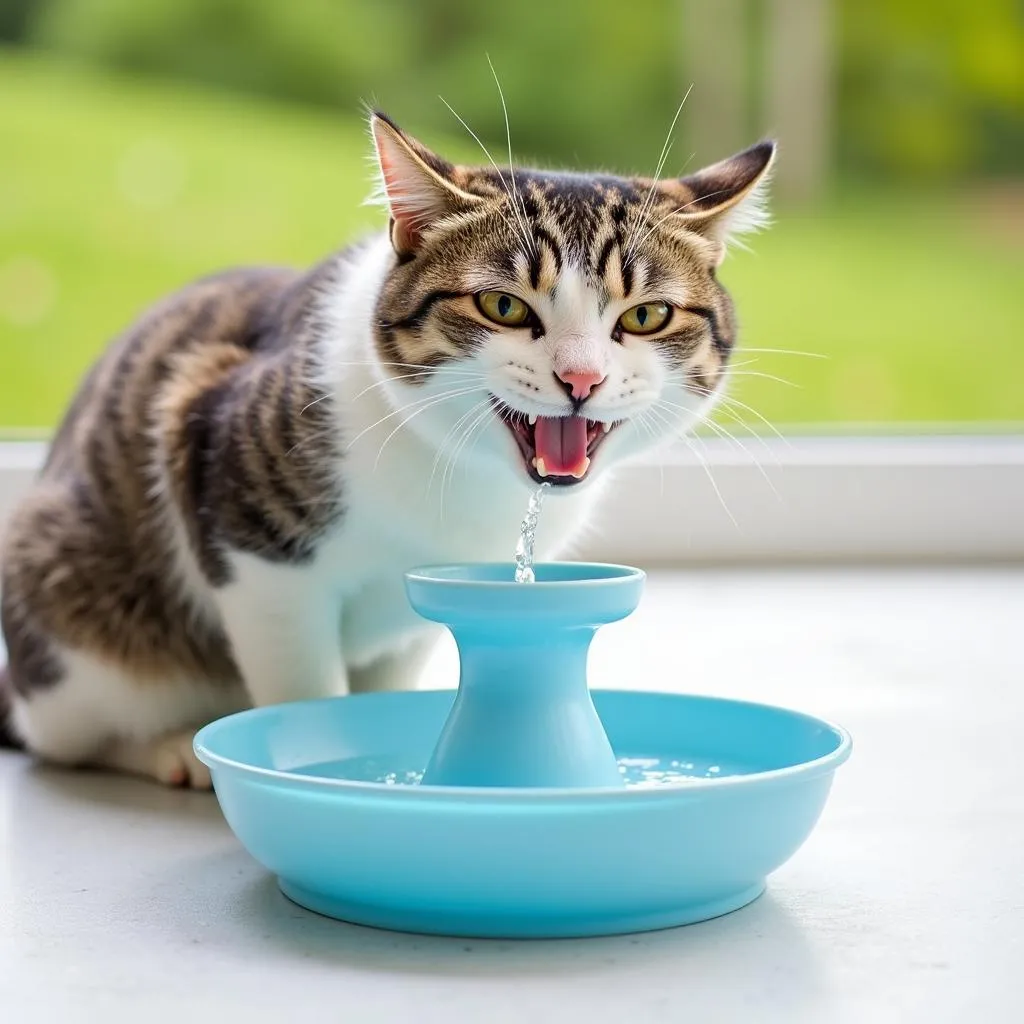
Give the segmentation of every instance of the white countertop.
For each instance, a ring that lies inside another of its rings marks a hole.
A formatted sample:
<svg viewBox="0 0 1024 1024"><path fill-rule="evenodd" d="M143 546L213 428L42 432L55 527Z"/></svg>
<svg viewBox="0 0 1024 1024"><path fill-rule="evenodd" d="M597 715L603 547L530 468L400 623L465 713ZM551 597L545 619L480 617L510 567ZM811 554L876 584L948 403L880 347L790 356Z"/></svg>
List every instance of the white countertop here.
<svg viewBox="0 0 1024 1024"><path fill-rule="evenodd" d="M68 1022L343 1021L365 1024L459 1022L542 1024L579 1015L596 1024L771 1022L1010 1022L1024 1017L1024 570L894 570L720 571L651 576L645 601L629 621L604 629L592 650L592 685L699 691L782 704L838 721L854 734L854 756L839 772L824 817L803 850L771 879L767 895L734 915L685 929L608 939L535 943L452 940L376 932L320 918L287 902L231 836L211 795L168 791L134 780L40 769L18 754L0 754L0 1018L19 1024ZM432 667L428 684L451 685L452 651L446 644Z"/></svg>

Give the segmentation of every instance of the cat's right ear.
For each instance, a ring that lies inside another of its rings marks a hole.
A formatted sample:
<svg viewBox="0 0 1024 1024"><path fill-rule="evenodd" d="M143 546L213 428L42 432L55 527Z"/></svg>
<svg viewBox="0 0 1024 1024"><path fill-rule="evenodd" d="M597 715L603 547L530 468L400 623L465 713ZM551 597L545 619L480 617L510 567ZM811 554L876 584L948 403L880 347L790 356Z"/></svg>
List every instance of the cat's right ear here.
<svg viewBox="0 0 1024 1024"><path fill-rule="evenodd" d="M380 176L378 199L386 204L390 213L390 236L393 247L400 257L413 256L421 245L423 232L442 218L468 210L482 200L457 187L455 168L403 132L386 116L375 111L370 121Z"/></svg>

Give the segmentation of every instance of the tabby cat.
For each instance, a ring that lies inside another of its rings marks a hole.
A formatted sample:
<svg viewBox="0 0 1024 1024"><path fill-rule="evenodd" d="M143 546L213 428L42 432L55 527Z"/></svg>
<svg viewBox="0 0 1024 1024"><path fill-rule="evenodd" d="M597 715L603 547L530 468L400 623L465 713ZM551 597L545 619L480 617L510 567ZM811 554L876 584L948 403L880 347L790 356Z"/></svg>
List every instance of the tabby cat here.
<svg viewBox="0 0 1024 1024"><path fill-rule="evenodd" d="M214 717L255 704L412 685L436 634L407 607L401 574L412 565L447 561L508 560L529 493L542 479L551 482L537 557L563 554L602 501L613 467L679 435L705 416L722 384L737 332L733 304L716 276L731 236L764 223L764 189L776 148L768 141L684 178L654 179L451 165L377 112L370 120L388 229L304 272L272 267L233 270L199 280L154 306L107 349L84 379L52 443L45 466L8 526L2 557L2 625L10 663L0 674L0 733L44 760L131 772L174 785L209 787L209 774L191 753L193 730Z"/></svg>

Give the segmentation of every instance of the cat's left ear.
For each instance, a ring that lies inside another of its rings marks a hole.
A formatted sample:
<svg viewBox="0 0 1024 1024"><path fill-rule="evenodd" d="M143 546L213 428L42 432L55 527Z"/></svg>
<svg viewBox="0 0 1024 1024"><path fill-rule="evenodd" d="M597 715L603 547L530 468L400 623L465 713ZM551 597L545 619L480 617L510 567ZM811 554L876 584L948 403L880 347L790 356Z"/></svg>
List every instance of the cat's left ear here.
<svg viewBox="0 0 1024 1024"><path fill-rule="evenodd" d="M458 174L456 168L401 131L390 119L379 113L373 113L370 123L380 174L380 198L388 206L391 218L390 233L392 245L400 257L412 257L420 247L424 231L443 217L467 211L480 202L480 198L462 190L456 183Z"/></svg>
<svg viewBox="0 0 1024 1024"><path fill-rule="evenodd" d="M660 182L660 188L680 207L672 218L715 244L715 262L720 263L730 240L739 235L757 230L768 225L767 193L777 148L775 142L768 140L686 177Z"/></svg>

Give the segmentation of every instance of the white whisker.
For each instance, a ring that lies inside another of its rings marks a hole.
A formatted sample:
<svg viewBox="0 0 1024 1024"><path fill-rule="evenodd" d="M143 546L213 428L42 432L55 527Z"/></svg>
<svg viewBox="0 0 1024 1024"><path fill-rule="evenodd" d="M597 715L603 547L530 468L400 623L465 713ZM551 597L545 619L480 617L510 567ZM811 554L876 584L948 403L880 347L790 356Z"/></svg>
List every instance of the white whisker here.
<svg viewBox="0 0 1024 1024"><path fill-rule="evenodd" d="M732 522L735 527L739 530L739 524L735 517L729 508L723 496L706 460L693 446L690 439L682 434L680 438L700 463L715 493L718 500L726 514Z"/></svg>
<svg viewBox="0 0 1024 1024"><path fill-rule="evenodd" d="M489 401L483 411L479 413L477 417L456 445L447 461L441 482L440 507L440 516L443 522L445 509L445 498L446 480L449 487L453 484L457 461L466 445L478 427L487 422L493 410Z"/></svg>
<svg viewBox="0 0 1024 1024"><path fill-rule="evenodd" d="M787 445L791 447L791 443L770 421L754 408L728 395L724 394L719 397L719 404L726 407L733 406L740 408L754 416L766 426L782 441Z"/></svg>
<svg viewBox="0 0 1024 1024"><path fill-rule="evenodd" d="M520 212L502 172L488 150L479 137L468 124L443 97L438 97L477 143L498 176L512 205L519 232L528 249L532 249L532 243L527 226L521 219ZM506 220L511 228L511 223Z"/></svg>
<svg viewBox="0 0 1024 1024"><path fill-rule="evenodd" d="M455 422L446 434L437 449L427 487L427 494L429 495L441 459L451 439L457 440L456 436L460 427L482 407L490 404L490 398L485 398L475 404Z"/></svg>
<svg viewBox="0 0 1024 1024"><path fill-rule="evenodd" d="M646 431L651 438L653 443L657 443L658 439L658 435L652 426L647 421L647 412L641 411L632 418L642 428ZM664 485L665 481L664 472L664 457L658 458L659 478L659 497L664 498Z"/></svg>
<svg viewBox="0 0 1024 1024"><path fill-rule="evenodd" d="M667 413L662 410L657 406L652 406L647 411L658 418L674 435L677 439L683 442L700 463L718 499L724 510L738 530L739 525L725 501L723 496L707 462L695 448L691 442L691 437L684 432L680 431L676 424L669 418ZM693 440L701 441L699 438L694 437Z"/></svg>
<svg viewBox="0 0 1024 1024"><path fill-rule="evenodd" d="M744 353L761 353L787 355L821 359L829 359L830 355L823 353L773 348L754 348L742 345L739 350Z"/></svg>
<svg viewBox="0 0 1024 1024"><path fill-rule="evenodd" d="M512 188L513 204L518 202L522 209L524 223L528 224L528 218L524 201L518 191L515 180L510 133L508 113L503 91L494 67L488 54L487 60L499 94L504 116L508 146L509 176ZM536 253L536 245L527 228L527 239L532 252Z"/></svg>
<svg viewBox="0 0 1024 1024"><path fill-rule="evenodd" d="M476 392L479 388L472 388L454 392L449 392L435 398L431 401L424 403L400 423L390 432L381 445L374 460L374 471L376 471L385 448L395 435L407 425L410 421L429 409L458 397Z"/></svg>
<svg viewBox="0 0 1024 1024"><path fill-rule="evenodd" d="M735 410L719 405L714 410L712 415L716 417L721 414L728 416L730 420L746 431L749 437L759 443L776 464L781 467L781 462L777 454L763 434L752 429L748 423ZM709 426L718 421L707 417L703 422ZM725 429L722 425L718 424L720 428Z"/></svg>
<svg viewBox="0 0 1024 1024"><path fill-rule="evenodd" d="M327 392L308 403L300 409L299 414L300 417L306 413L311 408L323 401L334 397L334 392Z"/></svg>
<svg viewBox="0 0 1024 1024"><path fill-rule="evenodd" d="M635 219L624 249L624 264L629 264L635 250L634 239L639 226L645 219L652 205L662 171L672 144L672 139L676 125L689 95L693 87L691 83L678 107L666 136L652 181L651 187Z"/></svg>
<svg viewBox="0 0 1024 1024"><path fill-rule="evenodd" d="M722 438L735 445L750 459L772 491L776 498L781 501L781 497L774 483L770 478L763 465L744 444L723 426L710 419L704 419L704 424Z"/></svg>
<svg viewBox="0 0 1024 1024"><path fill-rule="evenodd" d="M424 378L428 378L434 374L427 371L419 371L414 373L391 376L368 385L355 395L353 400L357 400L367 393L375 389L383 387L395 381L410 380L418 380ZM441 376L457 375L465 379L460 383L466 383L472 379L485 380L487 375L479 372L458 371L456 375L446 372L436 374Z"/></svg>
<svg viewBox="0 0 1024 1024"><path fill-rule="evenodd" d="M439 397L456 397L478 391L480 387L475 386L447 391L440 396L430 395L422 397L393 410L362 430L347 444L349 450L358 440L381 424L394 417L400 415L409 409L429 404Z"/></svg>
<svg viewBox="0 0 1024 1024"><path fill-rule="evenodd" d="M739 377L741 376L762 378L786 385L800 390L803 386L784 378L775 375L757 371L735 370L728 368L726 372L729 377Z"/></svg>
<svg viewBox="0 0 1024 1024"><path fill-rule="evenodd" d="M285 453L285 459L290 458L294 453L308 444L310 444L336 433L336 427L332 426L321 430L317 431L310 435L303 438L288 449Z"/></svg>
<svg viewBox="0 0 1024 1024"><path fill-rule="evenodd" d="M684 212L695 204L706 200L720 194L726 194L727 190L718 190L714 192L707 193L683 205L672 210L655 223L644 235L637 240L634 246L634 250L640 248L660 226L673 217Z"/></svg>

